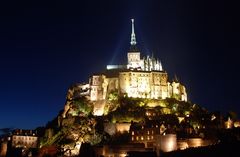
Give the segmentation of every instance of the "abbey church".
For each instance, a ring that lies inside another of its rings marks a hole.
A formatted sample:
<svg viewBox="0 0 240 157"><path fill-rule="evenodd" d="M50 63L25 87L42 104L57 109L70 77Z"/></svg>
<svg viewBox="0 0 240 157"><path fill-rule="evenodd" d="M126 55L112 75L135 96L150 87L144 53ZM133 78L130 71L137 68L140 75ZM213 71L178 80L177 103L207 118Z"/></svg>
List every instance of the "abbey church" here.
<svg viewBox="0 0 240 157"><path fill-rule="evenodd" d="M161 63L159 59L152 57L154 56L149 57L149 56L141 58L141 53L137 46L136 36L134 30L134 19L132 19L132 30L131 37L130 48L127 54L128 63L125 65L107 65L106 69L104 72L92 75L89 79L89 83L85 84L79 84L78 87L81 91L80 94L86 96L89 100L93 101L106 100L110 92L116 92L120 95L137 98L162 99L170 98L174 98L181 101L187 101L187 95L185 87L179 81L175 80L171 82L169 81L167 72L163 68Z"/></svg>

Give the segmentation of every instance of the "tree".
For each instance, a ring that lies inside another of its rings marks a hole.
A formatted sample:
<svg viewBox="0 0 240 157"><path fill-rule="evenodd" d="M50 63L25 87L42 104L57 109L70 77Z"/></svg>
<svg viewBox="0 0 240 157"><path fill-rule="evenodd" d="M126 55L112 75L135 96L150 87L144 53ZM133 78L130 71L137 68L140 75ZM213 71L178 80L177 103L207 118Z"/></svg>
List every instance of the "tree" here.
<svg viewBox="0 0 240 157"><path fill-rule="evenodd" d="M92 113L93 109L92 104L84 97L80 97L80 98L73 100L73 105L77 113L79 114L83 113L86 117L87 116Z"/></svg>

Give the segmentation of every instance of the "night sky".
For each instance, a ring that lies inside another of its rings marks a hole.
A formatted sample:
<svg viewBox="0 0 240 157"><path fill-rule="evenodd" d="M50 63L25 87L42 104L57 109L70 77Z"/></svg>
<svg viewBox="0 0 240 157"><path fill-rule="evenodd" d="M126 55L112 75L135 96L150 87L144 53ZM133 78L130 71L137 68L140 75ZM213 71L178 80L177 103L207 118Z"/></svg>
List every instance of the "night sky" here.
<svg viewBox="0 0 240 157"><path fill-rule="evenodd" d="M162 60L163 67L172 79L175 74L186 87L190 101L206 108L211 111L219 110L223 113L230 111L236 111L240 118L240 100L239 96L240 86L240 63L238 55L240 51L239 9L236 4L219 0L213 1L178 0L174 1L168 0L113 0L57 1L11 1L6 4L0 3L0 124L0 128L9 127L16 128L33 129L39 126L43 126L49 121L53 119L64 106L67 89L72 84L78 82L87 82L89 76L93 73L102 71L107 64L125 64L127 60L127 51L130 44L131 18L135 18L135 30L138 46L141 50L143 55L153 54Z"/></svg>

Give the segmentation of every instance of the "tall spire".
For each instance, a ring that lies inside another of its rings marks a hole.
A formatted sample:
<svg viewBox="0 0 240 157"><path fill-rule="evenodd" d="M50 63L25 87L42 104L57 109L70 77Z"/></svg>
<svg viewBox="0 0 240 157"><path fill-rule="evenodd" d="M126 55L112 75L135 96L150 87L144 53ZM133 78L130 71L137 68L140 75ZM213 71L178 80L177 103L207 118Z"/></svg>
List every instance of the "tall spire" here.
<svg viewBox="0 0 240 157"><path fill-rule="evenodd" d="M132 45L136 45L137 41L136 43L136 39L134 29L134 19L131 19L132 23L132 27L131 40L130 44Z"/></svg>

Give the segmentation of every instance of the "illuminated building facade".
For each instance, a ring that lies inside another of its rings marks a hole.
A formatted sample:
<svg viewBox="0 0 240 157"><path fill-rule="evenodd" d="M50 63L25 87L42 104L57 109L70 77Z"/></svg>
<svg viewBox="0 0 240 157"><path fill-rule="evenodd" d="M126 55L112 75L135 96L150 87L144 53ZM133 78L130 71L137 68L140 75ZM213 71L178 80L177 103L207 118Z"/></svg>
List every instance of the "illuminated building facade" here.
<svg viewBox="0 0 240 157"><path fill-rule="evenodd" d="M156 138L155 140L157 134L160 134L160 129L157 127L150 127L148 128L137 129L133 129L130 131L131 137L131 142L134 143L144 143L145 147L147 148L151 148L155 147L155 142Z"/></svg>
<svg viewBox="0 0 240 157"><path fill-rule="evenodd" d="M131 127L130 128L131 142L134 143L142 143L144 144L146 148L152 148L156 146L156 137L157 135L161 135L165 134L166 129L167 129L164 125L164 124L159 123L155 121L149 121L148 124L142 125L137 124L139 123L132 123Z"/></svg>
<svg viewBox="0 0 240 157"><path fill-rule="evenodd" d="M32 130L25 130L19 129L21 130L16 130L13 132L12 139L12 147L23 148L37 148L38 142L38 137L37 137L35 132Z"/></svg>
<svg viewBox="0 0 240 157"><path fill-rule="evenodd" d="M134 143L143 143L145 146L145 148L154 148L158 150L157 153L160 150L164 152L168 152L173 151L177 149L177 138L176 134L166 134L167 130L166 132L167 129L163 124L159 125L159 123L158 123L151 122L146 125L141 125L143 126L136 124L131 126L130 132L131 134L131 142Z"/></svg>
<svg viewBox="0 0 240 157"><path fill-rule="evenodd" d="M160 99L171 98L175 98L181 101L187 101L187 93L185 87L178 81L169 82L168 75L166 71L164 71L160 60L153 57L146 56L141 59L141 53L135 44L137 44L134 29L134 21L132 18L132 30L131 37L130 48L127 54L128 61L127 65L107 65L106 71L102 73L92 75L89 79L89 83L80 85L79 88L83 89L83 95L88 95L91 101L96 101L103 100L107 99L108 94L112 92L117 92L121 95L125 95L129 97L140 98Z"/></svg>

